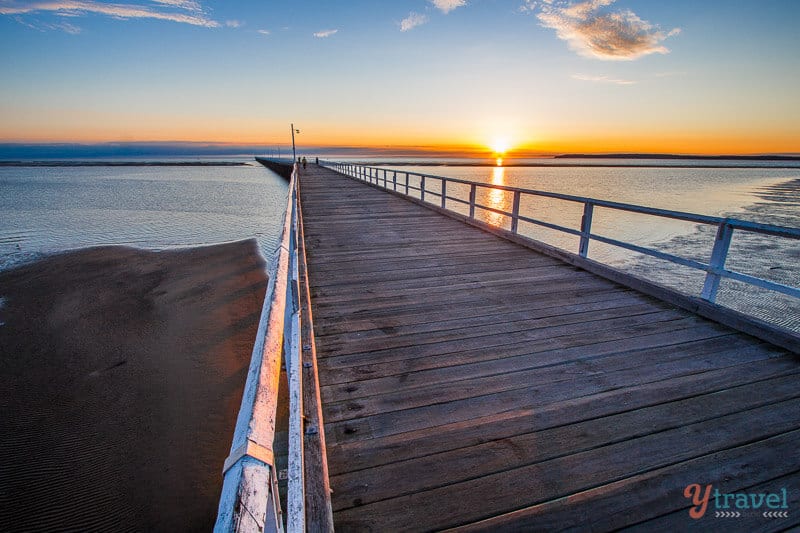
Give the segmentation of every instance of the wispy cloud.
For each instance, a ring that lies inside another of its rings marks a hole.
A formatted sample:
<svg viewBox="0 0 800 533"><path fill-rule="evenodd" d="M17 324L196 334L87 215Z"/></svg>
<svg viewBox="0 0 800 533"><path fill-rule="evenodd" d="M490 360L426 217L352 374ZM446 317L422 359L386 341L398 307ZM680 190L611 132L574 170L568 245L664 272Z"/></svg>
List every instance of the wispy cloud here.
<svg viewBox="0 0 800 533"><path fill-rule="evenodd" d="M260 29L256 31L258 32L257 33L264 35L270 35L272 31L264 29Z"/></svg>
<svg viewBox="0 0 800 533"><path fill-rule="evenodd" d="M400 22L400 30L403 32L408 31L416 27L424 24L428 22L428 17L425 15L417 13L412 11L409 15Z"/></svg>
<svg viewBox="0 0 800 533"><path fill-rule="evenodd" d="M190 11L202 12L203 10L199 3L193 0L151 0L156 3L173 7Z"/></svg>
<svg viewBox="0 0 800 533"><path fill-rule="evenodd" d="M225 23L226 26L230 28L238 28L244 25L243 24L242 22L237 20L227 20Z"/></svg>
<svg viewBox="0 0 800 533"><path fill-rule="evenodd" d="M81 33L82 29L75 25L65 21L50 23L37 20L33 20L29 21L24 19L20 16L16 16L15 20L19 23L32 29L39 31L62 31L71 35L77 35Z"/></svg>
<svg viewBox="0 0 800 533"><path fill-rule="evenodd" d="M612 84L621 85L632 85L637 83L637 81L614 78L607 76L601 76L581 74L574 74L570 77L577 80L591 82Z"/></svg>
<svg viewBox="0 0 800 533"><path fill-rule="evenodd" d="M557 36L568 43L571 48L580 55L605 60L632 60L654 53L665 54L670 51L661 43L666 39L681 32L678 28L665 32L648 22L642 19L629 9L622 9L614 11L604 9L613 4L616 0L587 0L576 3L553 0L549 1L541 0L537 2L529 0L522 9L539 11L537 15L543 26L556 30Z"/></svg>
<svg viewBox="0 0 800 533"><path fill-rule="evenodd" d="M319 38L326 38L331 36L337 33L339 29L331 29L329 30L325 30L314 33L313 36Z"/></svg>
<svg viewBox="0 0 800 533"><path fill-rule="evenodd" d="M50 12L60 15L79 16L90 14L99 14L121 19L153 19L170 21L206 27L219 27L219 23L209 18L198 3L190 0L152 0L151 5L140 5L97 2L93 0L61 0L53 1L23 2L19 1L3 2L0 6L0 14L7 15L21 15Z"/></svg>
<svg viewBox="0 0 800 533"><path fill-rule="evenodd" d="M441 11L446 14L455 9L466 5L466 0L429 0L435 7Z"/></svg>

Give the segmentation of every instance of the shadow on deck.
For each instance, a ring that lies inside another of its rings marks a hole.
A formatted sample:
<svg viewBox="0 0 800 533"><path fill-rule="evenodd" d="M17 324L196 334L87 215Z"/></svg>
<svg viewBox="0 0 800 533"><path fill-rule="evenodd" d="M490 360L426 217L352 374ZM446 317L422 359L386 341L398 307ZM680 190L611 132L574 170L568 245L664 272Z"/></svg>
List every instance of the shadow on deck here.
<svg viewBox="0 0 800 533"><path fill-rule="evenodd" d="M694 526L705 529L780 530L800 522L800 364L796 355L559 261L312 164L301 175L301 198L336 529L394 531L456 528L497 530L589 528L606 531L631 525L649 531ZM765 508L743 512L739 518L717 518L713 495L704 518L691 520L683 488L695 483L726 493L787 493L788 518L764 518Z"/></svg>

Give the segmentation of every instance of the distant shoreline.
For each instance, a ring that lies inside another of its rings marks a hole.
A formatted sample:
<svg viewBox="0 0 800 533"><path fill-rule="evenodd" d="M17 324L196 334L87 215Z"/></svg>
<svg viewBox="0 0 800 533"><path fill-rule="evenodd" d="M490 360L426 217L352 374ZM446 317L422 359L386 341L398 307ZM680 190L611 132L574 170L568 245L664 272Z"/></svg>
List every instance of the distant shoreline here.
<svg viewBox="0 0 800 533"><path fill-rule="evenodd" d="M800 162L800 156L780 155L690 155L672 154L621 153L617 154L565 154L553 156L554 159L639 159L650 160L654 159L663 160L724 160L747 161L783 161Z"/></svg>
<svg viewBox="0 0 800 533"><path fill-rule="evenodd" d="M579 167L584 168L685 168L710 169L716 168L735 169L786 169L799 170L800 166L794 165L777 165L769 166L750 164L733 164L729 165L711 164L662 164L646 163L638 164L604 163L518 163L511 161L507 161L500 165L490 162L449 162L419 161L401 162L389 161L385 162L377 161L361 161L352 163L367 166L395 166L399 167L410 166L453 167L494 167L501 166L507 168L515 167L524 168L557 168L570 167L575 168ZM796 162L800 164L800 158ZM793 159L788 162L795 162Z"/></svg>
<svg viewBox="0 0 800 533"><path fill-rule="evenodd" d="M216 161L178 161L174 162L156 161L24 161L16 160L14 161L0 161L0 167L158 167L162 166L171 167L212 167L245 166L250 163L244 162Z"/></svg>

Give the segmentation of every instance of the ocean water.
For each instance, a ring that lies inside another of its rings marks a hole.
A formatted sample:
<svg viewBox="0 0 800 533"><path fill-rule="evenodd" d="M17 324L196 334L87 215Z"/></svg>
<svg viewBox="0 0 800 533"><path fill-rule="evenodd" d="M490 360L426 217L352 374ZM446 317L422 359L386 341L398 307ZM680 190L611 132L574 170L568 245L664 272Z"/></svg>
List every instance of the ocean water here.
<svg viewBox="0 0 800 533"><path fill-rule="evenodd" d="M120 167L103 166L39 167L0 167L0 268L9 268L54 252L100 245L126 245L149 249L162 249L220 243L256 237L265 257L269 257L277 244L288 188L285 180L249 158L240 160L244 166L142 166Z"/></svg>
<svg viewBox="0 0 800 533"><path fill-rule="evenodd" d="M266 258L271 256L278 240L287 192L285 180L246 157L225 159L247 163L243 166L51 167L0 167L0 268L9 268L54 252L97 245L120 244L150 249L203 245L256 237ZM716 216L723 216L800 228L800 167L799 163L611 160L535 160L544 166L465 166L466 160L434 161L398 159L384 162L386 168L453 177L484 183L506 185ZM596 208L592 232L705 262L709 261L715 233L714 227ZM735 232L726 266L746 273L795 286L800 286L800 241ZM595 242L591 243L589 257L692 295L700 294L704 273ZM717 302L800 332L800 300L725 280L721 286ZM582 211L579 204L539 198L522 200L521 211L535 218L579 229ZM576 253L579 240L569 235L522 223L520 233ZM480 190L478 203L510 212L512 195L501 191ZM509 228L509 219L493 212L478 210L477 215L492 225ZM448 188L448 194L468 198L468 186ZM436 181L425 184L436 192ZM694 163L705 168L687 168ZM735 168L744 164L755 168Z"/></svg>
<svg viewBox="0 0 800 533"><path fill-rule="evenodd" d="M398 171L398 179L404 183L403 171L451 177L483 183L503 185L721 217L728 217L795 228L800 227L800 165L768 162L747 165L759 168L736 168L743 162L725 162L708 169L709 161L666 161L664 167L642 167L662 162L624 160L575 161L576 166L459 166L457 162L447 165L380 165ZM593 233L704 262L709 262L716 231L714 226L654 217L597 207L594 211L592 229ZM800 286L800 241L736 231L728 255L726 268L793 286ZM588 257L693 296L699 296L706 273L608 245L592 241ZM796 331L800 331L800 300L738 282L723 279L717 297L718 303ZM533 218L575 229L581 228L582 204L538 197L522 197L520 212ZM579 238L521 221L519 230L522 234L574 253L578 251ZM503 211L512 211L513 193L479 188L476 203ZM494 226L510 229L510 218L491 211L478 209L475 216ZM447 195L468 199L469 187L450 184ZM439 181L427 179L426 190L439 192ZM466 214L467 207L454 202L448 207ZM689 168L692 163L706 167ZM412 176L411 185L419 185Z"/></svg>

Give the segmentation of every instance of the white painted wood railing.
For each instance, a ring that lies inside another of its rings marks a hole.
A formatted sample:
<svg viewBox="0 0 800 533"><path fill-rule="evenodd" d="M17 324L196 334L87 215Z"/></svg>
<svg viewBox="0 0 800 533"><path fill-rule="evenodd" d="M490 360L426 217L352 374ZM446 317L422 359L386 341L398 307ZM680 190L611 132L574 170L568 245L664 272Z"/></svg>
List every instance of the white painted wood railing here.
<svg viewBox="0 0 800 533"><path fill-rule="evenodd" d="M289 450L286 531L293 532L305 531L304 489L300 313L298 281L298 223L297 170L296 165L291 177L281 239L275 254L246 382L229 457L224 464L224 479L215 532L271 532L284 531L273 448L277 411L278 388L282 357L285 361L289 385Z"/></svg>
<svg viewBox="0 0 800 533"><path fill-rule="evenodd" d="M800 298L800 288L791 286L728 269L725 266L731 239L735 230L764 234L789 239L800 239L800 229L769 225L729 218L723 218L661 209L576 196L486 183L379 167L373 167L344 162L320 161L320 164L346 175L451 211L454 204L468 206L468 219L475 220L476 208L510 218L510 232L518 235L520 221L543 227L579 237L578 255L584 258L588 256L590 241L596 241L706 272L704 284L700 297L709 302L714 303L721 279L726 278L746 283L769 290ZM659 218L666 218L716 226L717 231L709 263L705 263L616 239L592 233L592 219L595 207L637 213ZM582 204L583 208L579 230L528 216L520 213L520 201L527 196L544 197ZM508 211L477 203L478 189L505 191L513 194L512 211ZM465 198L447 194L454 189L447 184L459 184L469 187L469 195ZM438 189L430 187L434 183L438 185Z"/></svg>

